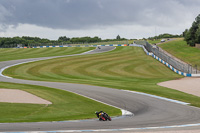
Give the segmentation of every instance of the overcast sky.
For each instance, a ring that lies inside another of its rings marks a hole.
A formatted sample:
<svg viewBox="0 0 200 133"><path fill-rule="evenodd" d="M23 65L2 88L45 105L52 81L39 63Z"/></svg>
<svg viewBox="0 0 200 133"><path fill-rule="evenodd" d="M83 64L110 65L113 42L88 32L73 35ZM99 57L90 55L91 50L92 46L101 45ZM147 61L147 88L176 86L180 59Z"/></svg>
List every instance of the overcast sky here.
<svg viewBox="0 0 200 133"><path fill-rule="evenodd" d="M27 36L34 36L56 40L59 36L76 37L90 36L92 37L97 36L103 38L115 38L118 34L122 37L130 39L133 38L140 38L153 36L164 33L181 34L185 29L190 27L192 23L200 12L200 0L0 0L0 37Z"/></svg>

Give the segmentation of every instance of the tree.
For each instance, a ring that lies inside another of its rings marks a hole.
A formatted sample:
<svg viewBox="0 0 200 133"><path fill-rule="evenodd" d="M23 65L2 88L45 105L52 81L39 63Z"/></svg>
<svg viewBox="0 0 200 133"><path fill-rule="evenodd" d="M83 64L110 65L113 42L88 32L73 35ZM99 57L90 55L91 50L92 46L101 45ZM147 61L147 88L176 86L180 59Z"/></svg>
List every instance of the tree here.
<svg viewBox="0 0 200 133"><path fill-rule="evenodd" d="M69 41L71 39L65 36L60 36L58 39L58 41Z"/></svg>
<svg viewBox="0 0 200 133"><path fill-rule="evenodd" d="M200 13L195 19L195 20L192 24L191 28L188 30L186 30L182 33L184 33L184 38L187 43L191 46L195 46L195 43L200 43Z"/></svg>
<svg viewBox="0 0 200 133"><path fill-rule="evenodd" d="M161 34L157 36L147 38L150 40L158 39L167 38L175 38L182 37L182 33L181 35L176 35L166 33L162 34ZM185 32L184 30L184 32L183 35Z"/></svg>
<svg viewBox="0 0 200 133"><path fill-rule="evenodd" d="M200 43L200 23L199 25L195 35L195 41L196 43Z"/></svg>
<svg viewBox="0 0 200 133"><path fill-rule="evenodd" d="M121 38L119 35L115 38L118 40L122 39Z"/></svg>
<svg viewBox="0 0 200 133"><path fill-rule="evenodd" d="M188 34L188 29L185 29L185 30L182 34L185 39L187 32Z"/></svg>

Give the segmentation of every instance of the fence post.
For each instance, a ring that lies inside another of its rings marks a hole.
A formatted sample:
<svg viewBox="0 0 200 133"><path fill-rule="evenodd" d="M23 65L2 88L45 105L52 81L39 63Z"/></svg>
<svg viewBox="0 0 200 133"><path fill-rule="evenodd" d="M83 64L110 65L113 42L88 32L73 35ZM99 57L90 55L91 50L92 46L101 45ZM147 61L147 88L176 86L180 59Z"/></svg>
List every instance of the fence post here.
<svg viewBox="0 0 200 133"><path fill-rule="evenodd" d="M197 75L197 65L195 65L196 73Z"/></svg>

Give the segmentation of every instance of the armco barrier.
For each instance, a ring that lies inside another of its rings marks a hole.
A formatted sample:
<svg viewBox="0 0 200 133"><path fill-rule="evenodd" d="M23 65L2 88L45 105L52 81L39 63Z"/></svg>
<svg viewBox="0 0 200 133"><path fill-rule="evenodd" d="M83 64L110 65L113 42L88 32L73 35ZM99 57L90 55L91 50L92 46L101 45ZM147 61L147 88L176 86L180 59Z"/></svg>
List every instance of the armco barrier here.
<svg viewBox="0 0 200 133"><path fill-rule="evenodd" d="M200 74L197 74L185 73L178 70L169 64L158 57L156 55L152 54L152 57L156 59L167 66L168 67L173 71L178 74L181 75L188 77L200 77Z"/></svg>
<svg viewBox="0 0 200 133"><path fill-rule="evenodd" d="M165 51L161 48L155 45L152 45L147 42L146 41L146 45L144 45L148 52L152 52L155 55L160 58L164 61L168 63L175 68L180 71L186 73L196 74L200 74L200 70L199 72L198 67L197 65L193 66L190 64L184 62L176 58Z"/></svg>
<svg viewBox="0 0 200 133"><path fill-rule="evenodd" d="M181 75L188 77L200 77L200 74L197 74L185 73L178 70L168 63L163 60L152 53L147 51L145 47L144 46L144 45L135 44L131 44L133 45L131 46L142 47L146 54L153 57L155 59L156 59L165 65L173 71L178 74Z"/></svg>

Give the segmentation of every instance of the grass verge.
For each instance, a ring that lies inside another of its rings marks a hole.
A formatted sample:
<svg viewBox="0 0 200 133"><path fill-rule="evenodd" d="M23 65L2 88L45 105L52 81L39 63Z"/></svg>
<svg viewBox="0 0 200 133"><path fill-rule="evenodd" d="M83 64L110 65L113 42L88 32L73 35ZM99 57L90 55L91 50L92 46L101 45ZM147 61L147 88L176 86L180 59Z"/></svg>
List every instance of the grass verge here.
<svg viewBox="0 0 200 133"><path fill-rule="evenodd" d="M6 103L0 102L0 123L11 122L30 122L51 121L57 121L70 120L83 119L94 118L96 117L94 113L96 111L102 110L102 108L110 115L114 116L121 115L121 111L120 110L89 99L66 91L40 86L30 85L20 84L10 83L0 82L0 88L16 89L23 90L38 96L44 99L51 101L53 104L47 106L47 105L30 104L12 103Z"/></svg>

